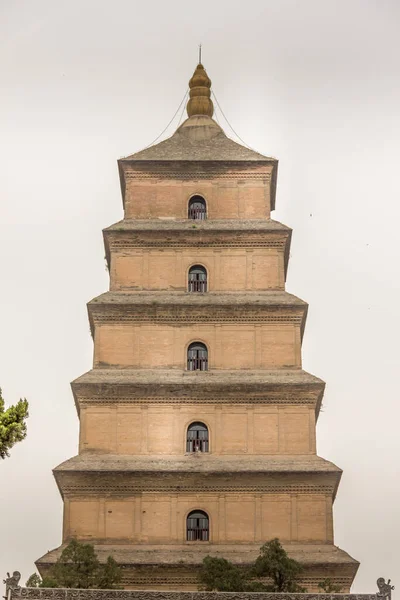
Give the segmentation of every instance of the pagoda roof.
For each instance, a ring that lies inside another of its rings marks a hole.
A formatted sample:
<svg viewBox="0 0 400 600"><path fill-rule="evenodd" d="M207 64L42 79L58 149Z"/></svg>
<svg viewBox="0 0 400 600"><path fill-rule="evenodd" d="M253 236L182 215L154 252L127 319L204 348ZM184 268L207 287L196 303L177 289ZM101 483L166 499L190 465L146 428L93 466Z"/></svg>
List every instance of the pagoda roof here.
<svg viewBox="0 0 400 600"><path fill-rule="evenodd" d="M101 562L106 562L108 556L112 555L119 564L132 565L155 565L159 567L177 564L196 565L201 564L205 556L222 557L238 565L246 565L254 562L260 552L260 543L248 544L216 544L208 543L204 545L198 544L194 545L186 544L161 545L143 544L95 544L96 554ZM289 556L305 565L337 565L346 564L354 568L354 575L359 563L343 550L331 544L282 543ZM53 564L57 561L67 544L65 544L56 549L52 550L35 562L40 565ZM190 597L195 596L191 592Z"/></svg>
<svg viewBox="0 0 400 600"><path fill-rule="evenodd" d="M247 492L251 491L279 493L318 493L329 494L334 502L342 471L332 463L312 454L306 455L252 455L244 454L221 455L210 453L191 453L172 455L141 455L133 454L127 455L90 451L84 452L60 464L53 472L62 497L84 493L124 495L139 491L148 492L177 492L188 491L196 493L203 492Z"/></svg>
<svg viewBox="0 0 400 600"><path fill-rule="evenodd" d="M291 228L277 221L270 219L220 219L196 220L195 223L191 220L185 219L159 218L150 220L144 219L124 219L104 229L103 232L140 231L151 231L155 230L166 231L189 231L195 235L202 231L255 231L279 233L292 232Z"/></svg>
<svg viewBox="0 0 400 600"><path fill-rule="evenodd" d="M279 386L316 386L323 389L325 384L321 379L299 368L268 370L211 370L206 372L165 369L112 369L99 368L88 371L73 381L72 385L76 386L80 384L105 385L130 385L134 384L141 385L146 384L169 385L190 385L206 390L210 387L219 386Z"/></svg>
<svg viewBox="0 0 400 600"><path fill-rule="evenodd" d="M239 144L228 137L217 123L210 117L206 115L194 115L185 121L170 138L123 158L118 162L133 161L199 161L203 162L218 161L271 162L278 163L275 158L265 156L245 146Z"/></svg>
<svg viewBox="0 0 400 600"><path fill-rule="evenodd" d="M298 307L305 308L309 305L304 301L297 297L284 291L246 292L207 292L207 294L191 294L185 291L171 291L128 291L106 292L89 301L88 306L93 307L100 305L106 305L110 304L115 305L165 305L188 306L192 307L205 306L209 307L214 305L221 306L227 305L232 306L244 306L248 305L255 306L278 307Z"/></svg>
<svg viewBox="0 0 400 600"><path fill-rule="evenodd" d="M236 322L249 323L278 318L283 321L287 321L300 327L301 337L303 336L308 307L307 303L293 295L283 291L247 292L207 292L207 294L192 294L185 291L131 291L106 292L88 302L89 323L93 334L96 322L106 322L113 319L117 316L127 322L173 322L178 323L182 320L196 322L199 318L203 323L222 322L231 322L234 317Z"/></svg>
<svg viewBox="0 0 400 600"><path fill-rule="evenodd" d="M97 368L86 373L71 383L78 415L82 403L86 405L92 403L113 403L126 402L136 404L195 402L218 404L232 403L237 404L301 404L314 406L316 418L318 417L325 386L322 380L299 369L269 371L265 370L220 370L203 372L166 369L115 369Z"/></svg>
<svg viewBox="0 0 400 600"><path fill-rule="evenodd" d="M67 472L94 472L131 473L135 472L152 473L183 473L187 472L208 473L236 473L240 472L255 473L342 473L341 469L329 461L315 455L244 455L218 455L210 453L188 453L184 455L117 455L85 452L62 463L54 469L54 473Z"/></svg>

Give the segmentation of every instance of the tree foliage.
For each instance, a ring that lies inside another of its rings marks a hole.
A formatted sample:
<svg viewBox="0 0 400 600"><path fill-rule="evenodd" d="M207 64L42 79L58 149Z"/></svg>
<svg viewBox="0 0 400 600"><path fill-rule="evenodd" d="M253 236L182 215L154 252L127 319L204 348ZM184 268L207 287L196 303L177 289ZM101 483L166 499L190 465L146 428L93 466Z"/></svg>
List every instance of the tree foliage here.
<svg viewBox="0 0 400 600"><path fill-rule="evenodd" d="M5 404L0 388L0 458L4 459L9 456L9 450L18 442L23 440L26 436L27 428L25 420L29 416L28 411L28 403L26 399L20 399L17 404L6 409L5 408Z"/></svg>
<svg viewBox="0 0 400 600"><path fill-rule="evenodd" d="M323 592L328 593L340 593L342 590L342 586L339 585L334 583L330 578L326 578L318 584L318 586Z"/></svg>
<svg viewBox="0 0 400 600"><path fill-rule="evenodd" d="M302 570L300 563L288 557L279 540L275 538L262 546L260 550L260 555L250 570L241 569L226 559L207 556L203 561L199 576L202 588L208 591L246 591L301 592L306 591L295 582ZM262 583L259 578L268 578L272 582L267 584Z"/></svg>
<svg viewBox="0 0 400 600"><path fill-rule="evenodd" d="M26 584L27 587L54 587L69 588L92 589L116 589L121 579L121 570L114 559L109 555L105 564L101 564L98 559L92 544L86 543L81 543L73 539L63 551L55 564L50 571L48 576L42 579L36 574L31 575Z"/></svg>
<svg viewBox="0 0 400 600"><path fill-rule="evenodd" d="M306 590L296 583L296 582L303 569L302 565L294 559L289 558L278 538L274 538L262 546L260 550L260 555L256 560L252 571L254 576L258 578L263 577L269 577L273 582L267 586L267 591L278 592L303 592Z"/></svg>
<svg viewBox="0 0 400 600"><path fill-rule="evenodd" d="M234 565L229 561L223 558L207 556L203 559L202 566L200 572L200 580L202 588L207 591L229 591L240 592L245 590L245 579L243 573Z"/></svg>
<svg viewBox="0 0 400 600"><path fill-rule="evenodd" d="M50 577L45 577L42 579L37 573L33 573L28 579L26 582L26 587L33 587L37 588L41 587L48 588L57 587L57 583Z"/></svg>

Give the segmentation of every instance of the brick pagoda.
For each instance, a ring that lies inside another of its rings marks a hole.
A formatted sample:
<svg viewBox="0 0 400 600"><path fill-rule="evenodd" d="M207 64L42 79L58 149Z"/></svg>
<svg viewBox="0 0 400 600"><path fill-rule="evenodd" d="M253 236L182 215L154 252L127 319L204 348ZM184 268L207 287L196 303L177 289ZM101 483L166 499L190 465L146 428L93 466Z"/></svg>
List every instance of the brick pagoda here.
<svg viewBox="0 0 400 600"><path fill-rule="evenodd" d="M292 230L270 218L275 202L278 162L231 141L213 119L209 77L200 63L190 82L189 117L169 139L118 161L125 219L103 231L110 276L110 290L87 304L94 343L93 369L71 383L80 421L79 454L55 468L54 474L64 502L63 545L36 561L40 572L45 575L71 537L92 542L102 560L110 554L123 566L123 585L129 589L196 590L198 569L205 555L224 557L242 566L251 563L263 542L278 536L290 556L304 563L302 583L311 593L327 576L348 592L359 563L334 545L332 509L342 470L317 455L315 429L325 383L302 370L301 345L308 304L284 290Z"/></svg>

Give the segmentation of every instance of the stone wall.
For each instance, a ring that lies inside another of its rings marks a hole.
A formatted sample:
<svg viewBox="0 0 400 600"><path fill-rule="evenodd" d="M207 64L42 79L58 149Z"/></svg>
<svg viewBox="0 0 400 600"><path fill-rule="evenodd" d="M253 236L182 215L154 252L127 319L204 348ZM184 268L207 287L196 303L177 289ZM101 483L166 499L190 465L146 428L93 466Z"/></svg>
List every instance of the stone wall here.
<svg viewBox="0 0 400 600"><path fill-rule="evenodd" d="M301 326L296 323L258 324L233 323L229 324L158 324L145 323L141 324L102 324L96 326L94 340L94 366L130 367L135 368L171 368L186 370L187 348L191 342L202 342L208 347L208 363L210 369L265 369L272 368L301 367Z"/></svg>
<svg viewBox="0 0 400 600"><path fill-rule="evenodd" d="M315 454L315 411L313 406L298 406L288 405L274 406L269 404L254 406L224 404L219 407L207 404L189 402L183 406L163 405L149 403L144 407L135 405L132 400L132 405L123 404L114 406L94 406L82 408L80 418L80 451L86 450L129 455L154 454L182 456L186 451L186 436L187 428L193 421L202 421L209 429L209 452L213 454L274 455Z"/></svg>
<svg viewBox="0 0 400 600"><path fill-rule="evenodd" d="M163 250L148 249L114 252L111 257L110 284L110 290L170 290L186 291L188 284L188 269L194 265L200 265L206 268L208 277L208 291L256 291L274 289L283 291L285 279L284 249L260 248L252 251L240 248L220 249L187 248L182 250L167 249Z"/></svg>
<svg viewBox="0 0 400 600"><path fill-rule="evenodd" d="M207 218L212 219L265 219L270 217L271 207L271 196L270 179L268 171L272 171L272 166L261 168L261 173L252 175L246 172L246 179L241 178L239 173L231 172L227 174L216 173L214 178L210 178L211 172L207 173L209 180L192 180L172 179L172 173L167 178L158 178L156 172L145 179L146 173L127 172L125 196L125 218L148 219L167 218L184 219L188 218L188 204L191 197L195 195L200 195L205 199L207 207Z"/></svg>
<svg viewBox="0 0 400 600"><path fill-rule="evenodd" d="M182 491L178 494L144 493L135 497L84 497L65 498L64 509L64 539L75 537L81 540L101 540L118 543L182 544L186 542L186 517L193 510L203 510L208 514L210 522L210 543L256 543L276 537L283 541L305 543L333 543L332 516L332 503L330 494L298 494L222 493L206 493L199 494ZM195 542L187 542L188 545L199 545Z"/></svg>

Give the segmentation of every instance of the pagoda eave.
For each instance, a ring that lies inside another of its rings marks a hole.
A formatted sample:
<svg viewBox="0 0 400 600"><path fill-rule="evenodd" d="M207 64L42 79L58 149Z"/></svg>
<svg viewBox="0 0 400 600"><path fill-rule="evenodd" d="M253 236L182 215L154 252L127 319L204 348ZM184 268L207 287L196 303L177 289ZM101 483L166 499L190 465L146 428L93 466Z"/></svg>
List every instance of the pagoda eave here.
<svg viewBox="0 0 400 600"><path fill-rule="evenodd" d="M326 383L320 379L300 369L282 370L217 371L201 372L192 372L167 369L94 369L74 380L71 385L78 413L81 407L93 404L99 405L156 403L161 404L181 403L183 399L185 403L208 404L246 404L253 405L269 403L274 404L302 404L315 406L315 415L318 416Z"/></svg>
<svg viewBox="0 0 400 600"><path fill-rule="evenodd" d="M284 291L244 292L223 292L211 291L204 293L192 294L186 291L130 291L106 292L94 298L87 304L92 314L100 306L105 308L110 307L123 306L125 313L129 306L139 307L145 305L147 311L150 306L155 305L159 306L205 307L209 308L218 307L228 307L229 311L237 307L261 307L266 310L274 310L287 308L304 310L308 307L307 303L294 295Z"/></svg>
<svg viewBox="0 0 400 600"><path fill-rule="evenodd" d="M223 144L216 145L213 140L201 145L189 144L187 148L183 147L181 141L172 152L169 143L176 136L172 137L157 145L134 155L117 160L123 204L125 208L125 201L126 181L130 174L136 171L142 180L148 177L161 179L166 178L174 179L195 180L205 178L209 180L227 177L230 172L235 171L236 178L240 177L238 171L243 173L243 178L248 178L252 170L254 177L270 180L270 196L271 210L275 210L278 165L279 161L271 157L266 157L240 146L228 138L221 140ZM257 169L262 172L257 173L253 172Z"/></svg>
<svg viewBox="0 0 400 600"><path fill-rule="evenodd" d="M104 544L94 539L91 542L101 563L105 563L108 556L112 556L122 568L124 588L129 589L157 589L161 590L176 589L196 590L198 585L198 572L205 556L222 557L241 568L250 568L259 554L262 542L250 544L215 544L209 543L195 544L188 542L182 544L166 545L111 543ZM282 544L289 556L302 564L304 569L300 583L317 591L319 582L327 578L346 589L350 588L360 564L343 550L332 544L313 544L291 543L282 541ZM60 547L50 551L36 561L36 566L43 577L57 561L66 545L65 543Z"/></svg>
<svg viewBox="0 0 400 600"><path fill-rule="evenodd" d="M266 292L255 292L250 294L213 292L205 294L192 294L183 291L159 292L107 292L91 300L87 305L92 336L96 324L111 323L116 320L120 323L180 323L194 323L200 321L204 323L285 323L299 326L302 338L304 330L308 308L308 304L295 296L285 292L270 291Z"/></svg>
<svg viewBox="0 0 400 600"><path fill-rule="evenodd" d="M334 500L342 472L336 465L314 455L294 456L251 456L223 456L215 457L192 454L173 456L127 456L84 452L54 468L53 472L62 496L81 495L122 495L129 496L144 492L149 493L155 492L182 493L186 492L219 493L238 492L242 493L299 494L322 494Z"/></svg>
<svg viewBox="0 0 400 600"><path fill-rule="evenodd" d="M269 219L242 220L234 219L219 219L198 221L195 226L187 219L180 219L138 220L129 219L119 222L103 230L104 243L107 263L110 269L111 255L112 251L120 252L135 249L155 249L159 247L175 249L184 248L218 248L222 249L243 248L248 248L252 250L259 248L271 248L284 252L284 260L285 278L287 271L292 230L288 227L276 221Z"/></svg>
<svg viewBox="0 0 400 600"><path fill-rule="evenodd" d="M182 544L165 545L161 544L111 544L94 542L96 552L100 562L105 563L108 555L112 555L120 565L157 565L162 564L166 566L181 563L187 565L200 565L205 555L221 556L235 564L246 566L252 564L259 554L260 544L214 544L210 543L196 544L189 542ZM308 544L283 542L284 547L290 557L300 561L304 565L314 565L318 564L335 565L346 564L358 568L359 562L342 549L332 544ZM64 544L59 547L48 552L37 560L36 563L44 566L54 564L59 558L63 549L68 544Z"/></svg>

